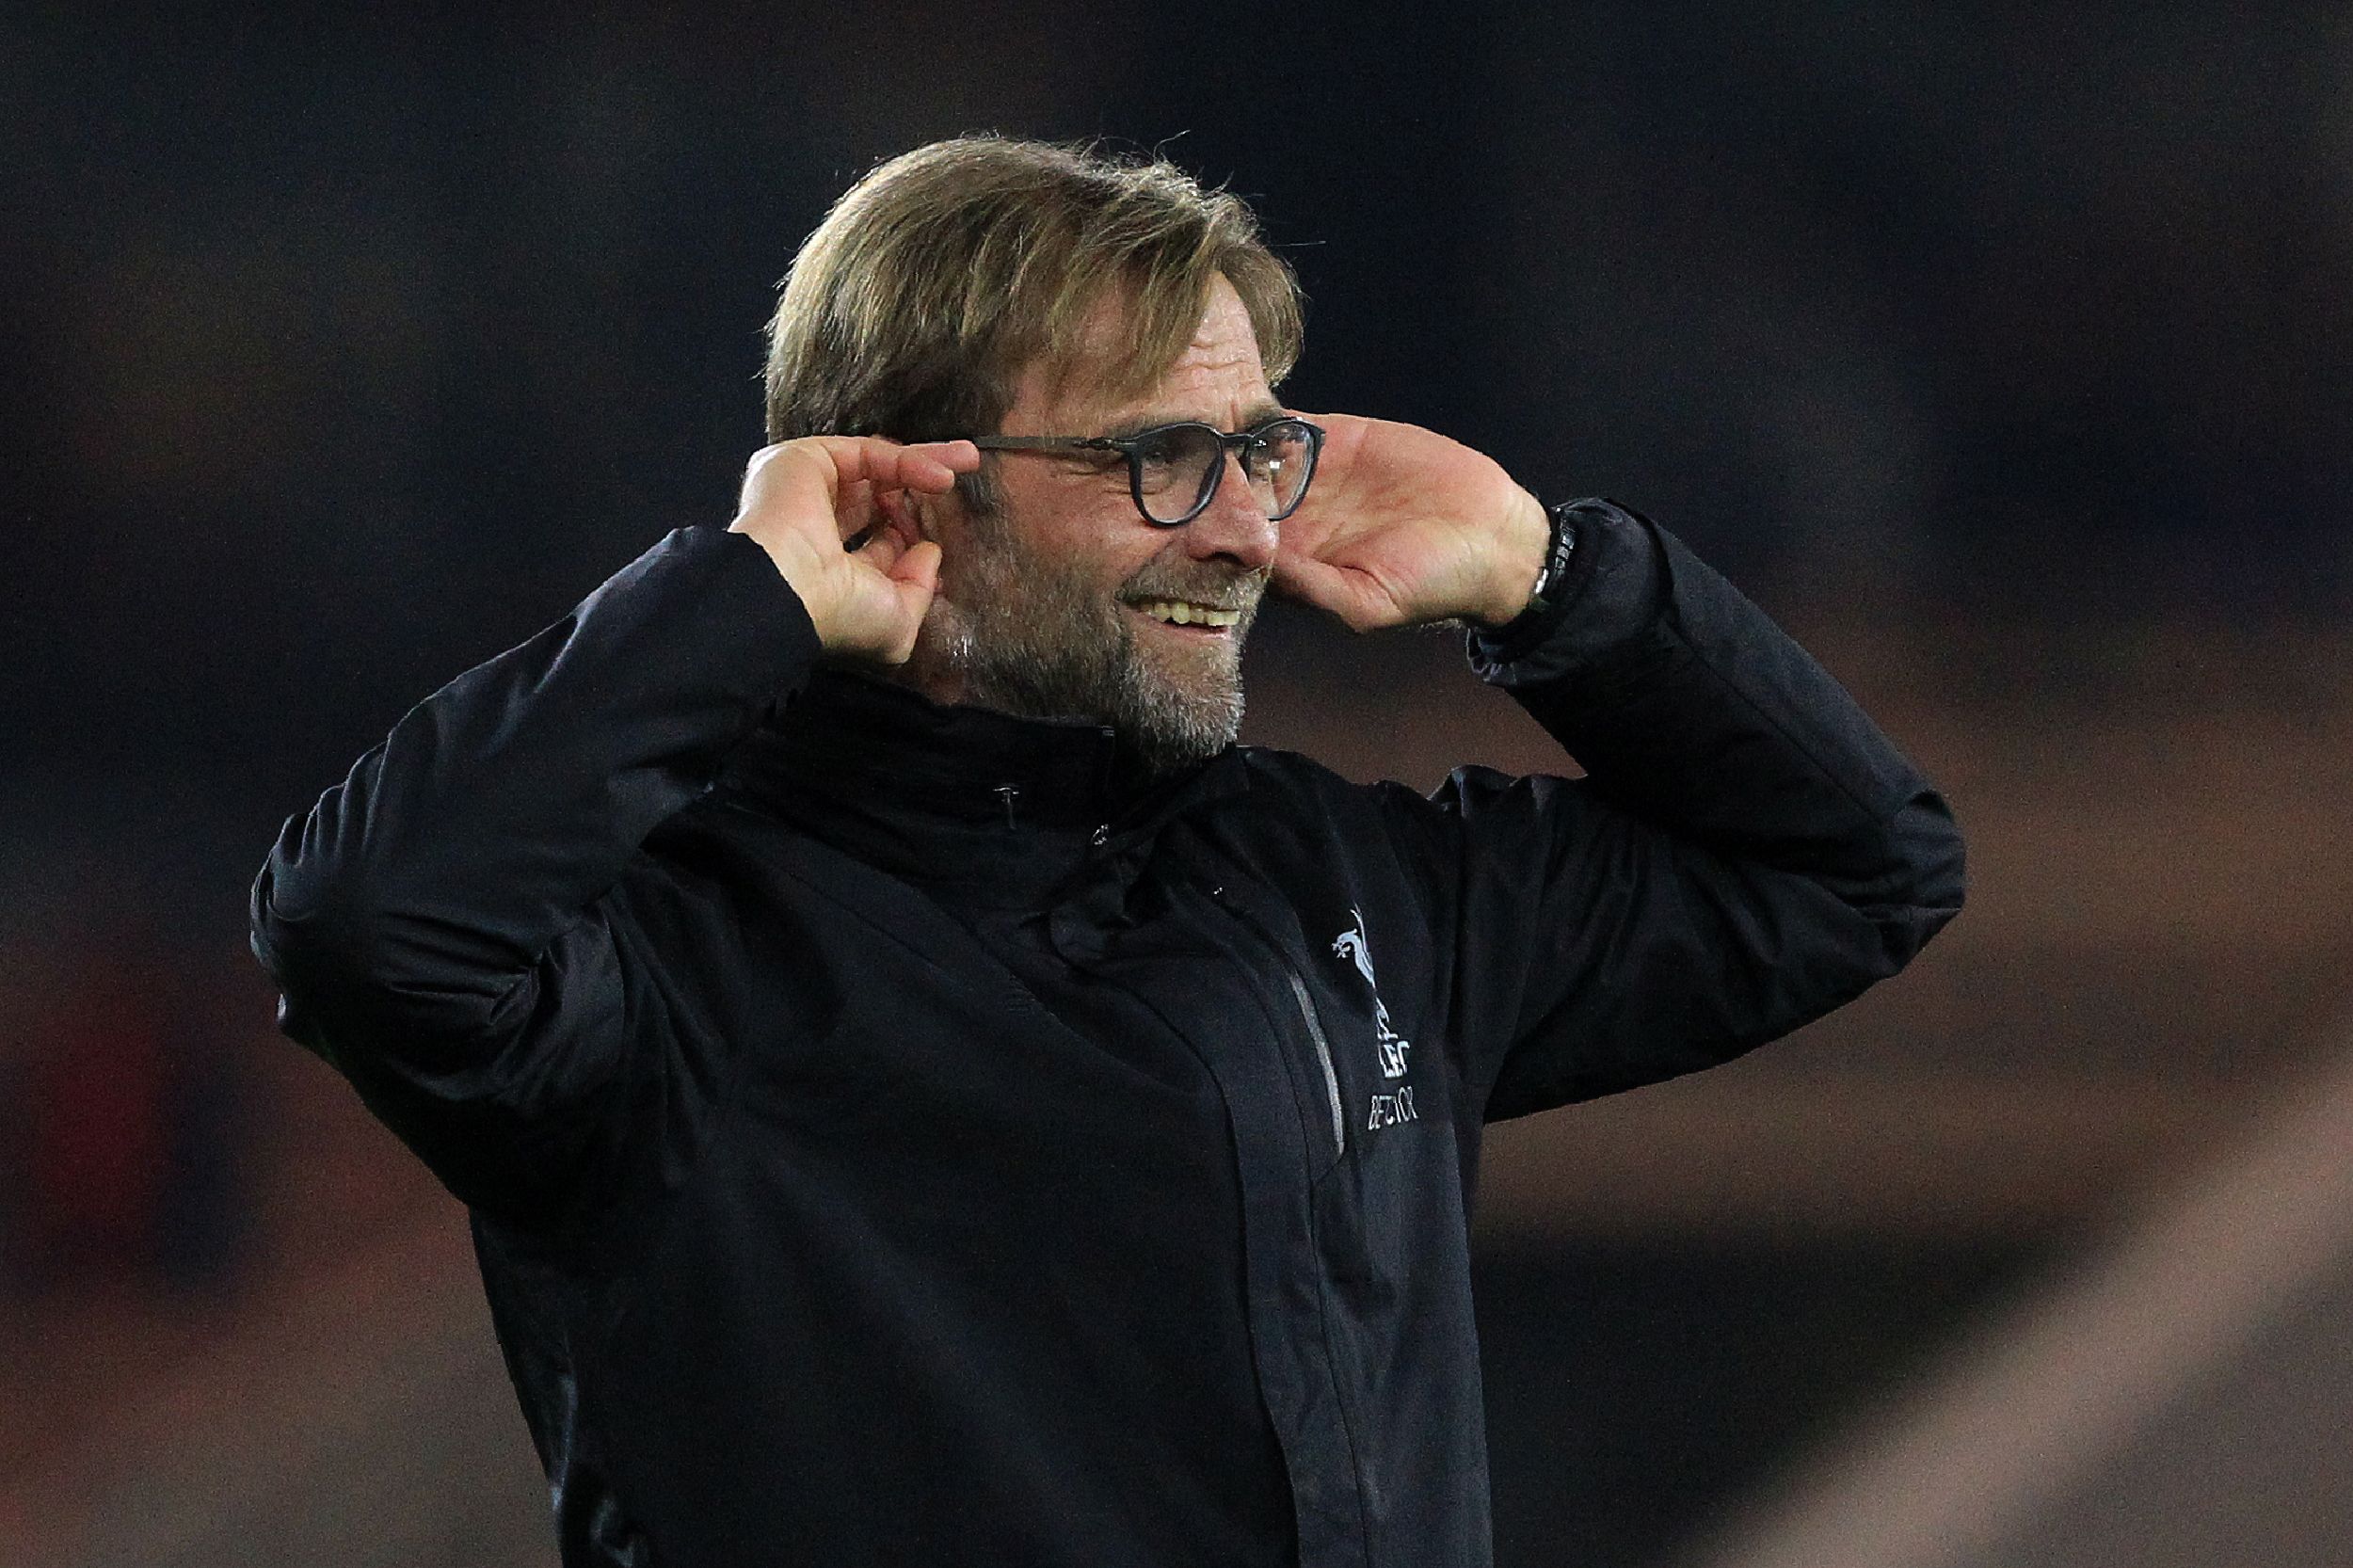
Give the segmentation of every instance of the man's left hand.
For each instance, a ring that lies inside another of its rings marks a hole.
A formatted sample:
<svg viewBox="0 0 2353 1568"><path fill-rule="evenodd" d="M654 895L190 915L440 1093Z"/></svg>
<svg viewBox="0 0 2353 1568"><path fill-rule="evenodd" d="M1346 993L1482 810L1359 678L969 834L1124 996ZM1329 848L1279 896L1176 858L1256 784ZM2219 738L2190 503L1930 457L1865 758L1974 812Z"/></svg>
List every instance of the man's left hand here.
<svg viewBox="0 0 2353 1568"><path fill-rule="evenodd" d="M1491 628L1504 625L1527 606L1549 540L1550 521L1542 504L1491 458L1440 434L1410 424L1341 414L1305 415L1328 432L1307 498L1283 524L1273 581L1279 591L1330 612L1356 632L1460 618Z"/></svg>

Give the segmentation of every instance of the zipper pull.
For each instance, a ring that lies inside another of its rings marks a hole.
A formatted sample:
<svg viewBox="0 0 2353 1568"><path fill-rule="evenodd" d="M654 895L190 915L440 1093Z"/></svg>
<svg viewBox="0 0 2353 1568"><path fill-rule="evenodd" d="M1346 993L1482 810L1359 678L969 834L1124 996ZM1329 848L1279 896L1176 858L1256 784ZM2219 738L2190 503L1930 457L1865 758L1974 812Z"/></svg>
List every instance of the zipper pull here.
<svg viewBox="0 0 2353 1568"><path fill-rule="evenodd" d="M1013 829L1016 826L1016 807L1019 797L1019 790L1012 784L1002 784L994 788L993 792L1003 802L1007 829Z"/></svg>

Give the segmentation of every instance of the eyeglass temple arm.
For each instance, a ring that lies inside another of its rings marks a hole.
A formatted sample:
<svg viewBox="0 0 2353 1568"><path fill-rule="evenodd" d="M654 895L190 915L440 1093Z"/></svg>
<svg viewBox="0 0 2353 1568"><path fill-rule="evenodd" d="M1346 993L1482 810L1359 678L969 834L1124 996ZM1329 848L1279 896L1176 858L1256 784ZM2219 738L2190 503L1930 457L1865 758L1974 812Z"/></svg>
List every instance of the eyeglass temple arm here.
<svg viewBox="0 0 2353 1568"><path fill-rule="evenodd" d="M1117 439L1097 437L999 437L966 438L977 448L984 450L1077 448L1124 450L1126 444Z"/></svg>

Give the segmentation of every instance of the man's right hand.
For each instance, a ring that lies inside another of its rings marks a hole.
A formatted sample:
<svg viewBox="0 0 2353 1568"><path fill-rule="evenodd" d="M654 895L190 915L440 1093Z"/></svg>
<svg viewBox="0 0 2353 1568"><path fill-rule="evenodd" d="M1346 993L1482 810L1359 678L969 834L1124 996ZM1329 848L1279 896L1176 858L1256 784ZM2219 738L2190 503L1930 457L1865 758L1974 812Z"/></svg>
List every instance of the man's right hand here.
<svg viewBox="0 0 2353 1568"><path fill-rule="evenodd" d="M732 531L744 533L761 545L806 607L826 650L895 665L907 660L936 589L941 552L936 543L916 537L875 503L877 495L900 489L941 494L952 488L955 474L978 470L981 455L968 440L904 446L881 438L817 436L761 448L748 462Z"/></svg>

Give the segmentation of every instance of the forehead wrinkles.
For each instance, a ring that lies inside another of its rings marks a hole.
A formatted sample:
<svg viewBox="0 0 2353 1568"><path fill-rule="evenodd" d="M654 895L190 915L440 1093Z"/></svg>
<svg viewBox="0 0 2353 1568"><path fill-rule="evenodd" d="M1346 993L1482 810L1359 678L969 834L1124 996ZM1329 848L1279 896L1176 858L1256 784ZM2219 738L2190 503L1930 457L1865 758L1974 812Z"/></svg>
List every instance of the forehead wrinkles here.
<svg viewBox="0 0 2353 1568"><path fill-rule="evenodd" d="M1098 412L1122 401L1144 395L1192 352L1191 344L1170 344L1157 362L1144 352L1154 346L1137 342L1132 299L1126 292L1113 287L1097 297L1071 342L1059 352L1052 349L1024 366L1016 378L1014 405L1066 416Z"/></svg>
<svg viewBox="0 0 2353 1568"><path fill-rule="evenodd" d="M1208 378L1221 380L1239 373L1257 385L1264 384L1258 352L1246 312L1229 288L1214 294L1192 340L1158 379L1160 385Z"/></svg>
<svg viewBox="0 0 2353 1568"><path fill-rule="evenodd" d="M1263 387L1264 378L1254 328L1247 311L1230 283L1221 276L1211 278L1193 336L1166 360L1154 366L1136 359L1128 301L1115 294L1104 296L1092 309L1071 352L1061 360L1040 360L1026 365L1016 381L1016 395L1010 407L1060 426L1081 427L1071 421L1098 421L1133 412L1199 378L1220 379L1240 373Z"/></svg>

